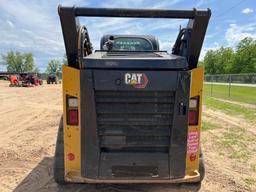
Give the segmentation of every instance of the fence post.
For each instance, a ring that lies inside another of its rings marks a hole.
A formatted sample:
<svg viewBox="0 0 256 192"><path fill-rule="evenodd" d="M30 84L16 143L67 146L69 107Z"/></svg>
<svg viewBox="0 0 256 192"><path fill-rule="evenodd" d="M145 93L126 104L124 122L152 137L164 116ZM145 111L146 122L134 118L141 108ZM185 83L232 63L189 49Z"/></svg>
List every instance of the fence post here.
<svg viewBox="0 0 256 192"><path fill-rule="evenodd" d="M211 95L212 97L213 85L213 75L211 75Z"/></svg>
<svg viewBox="0 0 256 192"><path fill-rule="evenodd" d="M228 97L232 96L231 95L231 73L229 76L229 84L228 93Z"/></svg>

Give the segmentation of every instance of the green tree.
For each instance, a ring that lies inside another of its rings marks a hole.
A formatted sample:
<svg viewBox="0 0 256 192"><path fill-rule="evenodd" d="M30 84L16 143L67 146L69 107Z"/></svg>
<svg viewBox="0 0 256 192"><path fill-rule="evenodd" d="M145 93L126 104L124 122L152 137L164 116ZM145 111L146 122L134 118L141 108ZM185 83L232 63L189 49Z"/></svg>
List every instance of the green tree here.
<svg viewBox="0 0 256 192"><path fill-rule="evenodd" d="M216 50L211 50L207 51L207 52L204 58L204 62L205 70L206 74L216 74L217 72L217 54Z"/></svg>
<svg viewBox="0 0 256 192"><path fill-rule="evenodd" d="M232 48L228 47L222 47L216 50L211 50L207 51L206 55L205 55L203 63L205 67L206 74L220 74L241 73L255 73L256 71L256 40L247 37L239 42L235 51Z"/></svg>
<svg viewBox="0 0 256 192"><path fill-rule="evenodd" d="M202 61L198 61L198 66L204 66L204 62Z"/></svg>
<svg viewBox="0 0 256 192"><path fill-rule="evenodd" d="M223 74L230 73L232 69L232 66L234 62L234 52L232 48L228 47L226 48L222 47L216 50L211 50L207 52L205 58L204 62L206 70L206 73L211 74Z"/></svg>
<svg viewBox="0 0 256 192"><path fill-rule="evenodd" d="M46 72L46 73L51 74L55 74L59 75L61 71L61 65L60 61L53 59L54 60L50 60L47 67Z"/></svg>
<svg viewBox="0 0 256 192"><path fill-rule="evenodd" d="M33 72L38 73L40 73L40 70L37 66L33 71Z"/></svg>
<svg viewBox="0 0 256 192"><path fill-rule="evenodd" d="M23 54L17 51L18 52L9 51L6 55L2 55L3 64L7 65L7 71L10 72L30 72L34 71L35 67L33 55L32 53L23 53Z"/></svg>
<svg viewBox="0 0 256 192"><path fill-rule="evenodd" d="M64 65L68 65L67 56L68 55L64 54L63 63Z"/></svg>
<svg viewBox="0 0 256 192"><path fill-rule="evenodd" d="M256 72L256 41L249 37L245 38L246 39L241 40L237 46L237 50L235 60L236 65L233 66L234 72L235 73L251 73Z"/></svg>

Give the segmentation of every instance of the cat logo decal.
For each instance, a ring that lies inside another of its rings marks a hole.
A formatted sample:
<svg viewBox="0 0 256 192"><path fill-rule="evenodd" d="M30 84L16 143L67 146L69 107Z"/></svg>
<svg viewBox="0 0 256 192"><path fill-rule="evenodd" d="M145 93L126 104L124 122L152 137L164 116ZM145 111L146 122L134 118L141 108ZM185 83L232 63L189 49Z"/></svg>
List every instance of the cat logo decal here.
<svg viewBox="0 0 256 192"><path fill-rule="evenodd" d="M130 85L131 85L135 88L139 88L142 89L146 87L148 83L148 76L147 78L146 74L142 73L126 73L125 76L125 84Z"/></svg>

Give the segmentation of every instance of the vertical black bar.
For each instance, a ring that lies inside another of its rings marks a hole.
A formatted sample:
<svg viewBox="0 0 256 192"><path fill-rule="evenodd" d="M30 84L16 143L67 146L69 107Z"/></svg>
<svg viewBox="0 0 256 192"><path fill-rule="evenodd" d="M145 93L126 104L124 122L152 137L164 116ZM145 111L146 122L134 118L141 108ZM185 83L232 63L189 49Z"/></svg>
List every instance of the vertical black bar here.
<svg viewBox="0 0 256 192"><path fill-rule="evenodd" d="M85 177L94 179L98 177L100 152L99 141L97 131L97 125L96 114L95 101L93 85L93 79L91 70L82 70L80 74L81 88L81 145L81 174Z"/></svg>
<svg viewBox="0 0 256 192"><path fill-rule="evenodd" d="M59 12L60 20L62 28L63 35L65 46L67 57L69 67L70 66L76 68L78 68L77 56L78 54L78 31L80 26L78 18L76 18L73 8L71 8L61 9L61 7L59 7Z"/></svg>
<svg viewBox="0 0 256 192"><path fill-rule="evenodd" d="M200 54L204 39L208 24L211 14L210 10L209 9L207 14L207 12L203 14L200 13L195 10L196 13L194 18L189 20L187 27L192 29L190 41L189 46L190 55L188 59L189 67L191 69L196 68Z"/></svg>
<svg viewBox="0 0 256 192"><path fill-rule="evenodd" d="M169 161L170 177L171 179L176 178L180 178L185 176L186 162L187 141L188 119L189 98L190 88L190 72L188 71L186 72L179 72L178 82L178 86L177 91L175 97L175 101L173 121L171 137L171 145L169 153Z"/></svg>

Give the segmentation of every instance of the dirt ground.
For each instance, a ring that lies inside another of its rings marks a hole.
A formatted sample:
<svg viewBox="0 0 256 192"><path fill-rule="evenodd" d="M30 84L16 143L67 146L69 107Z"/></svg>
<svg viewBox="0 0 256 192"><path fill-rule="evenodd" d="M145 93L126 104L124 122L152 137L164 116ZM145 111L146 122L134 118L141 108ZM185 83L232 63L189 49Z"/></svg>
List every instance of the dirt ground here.
<svg viewBox="0 0 256 192"><path fill-rule="evenodd" d="M126 192L130 191L137 192L144 192L187 191L201 191L205 192L226 191L256 191L256 158L255 126L247 124L251 131L245 133L249 137L254 136L250 143L250 158L245 161L238 159L229 157L230 149L225 147L221 142L222 135L226 134L226 128L231 128L234 126L238 129L247 125L242 119L235 121L233 117L226 116L220 112L205 109L204 118L205 121L218 121L220 127L202 132L202 147L204 152L206 167L206 177L200 189L196 186L192 185L68 185L64 187L58 185L54 182L52 169L56 138L59 121L62 111L61 85L45 85L33 88L10 88L7 81L0 81L0 192L11 191L19 192L22 191L70 191L83 192L87 191L92 192L96 191L101 192L111 191L116 192ZM246 141L243 145L247 146Z"/></svg>

